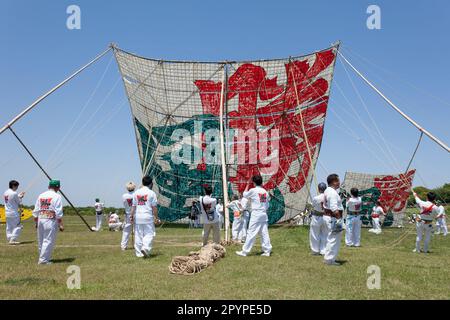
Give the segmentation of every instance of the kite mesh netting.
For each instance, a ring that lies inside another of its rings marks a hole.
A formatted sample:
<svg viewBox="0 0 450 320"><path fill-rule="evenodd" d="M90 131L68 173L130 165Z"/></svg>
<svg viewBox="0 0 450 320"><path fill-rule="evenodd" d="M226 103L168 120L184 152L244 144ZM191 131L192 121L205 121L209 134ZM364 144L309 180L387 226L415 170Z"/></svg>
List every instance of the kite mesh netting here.
<svg viewBox="0 0 450 320"><path fill-rule="evenodd" d="M223 198L222 175L218 145L218 135L210 134L219 130L220 103L223 91L226 162L229 195L242 193L253 174L262 173L264 186L270 193L269 223L287 220L304 210L309 192L309 186L321 145L330 89L334 68L337 46L313 54L286 59L214 63L168 61L143 58L116 48L115 53L131 108L143 174L153 176L159 203L159 214L163 220L174 221L187 217L192 200L202 194L202 188L206 183L212 186L216 197ZM258 151L256 157L251 156L251 150L256 146Z"/></svg>
<svg viewBox="0 0 450 320"><path fill-rule="evenodd" d="M345 193L349 194L351 188L358 188L363 201L362 214L362 218L363 224L369 224L371 211L377 200L379 200L383 209L387 216L384 222L384 226L402 226L405 211L415 172L415 170L411 170L406 173L393 175L381 175L360 173L346 172L342 188Z"/></svg>

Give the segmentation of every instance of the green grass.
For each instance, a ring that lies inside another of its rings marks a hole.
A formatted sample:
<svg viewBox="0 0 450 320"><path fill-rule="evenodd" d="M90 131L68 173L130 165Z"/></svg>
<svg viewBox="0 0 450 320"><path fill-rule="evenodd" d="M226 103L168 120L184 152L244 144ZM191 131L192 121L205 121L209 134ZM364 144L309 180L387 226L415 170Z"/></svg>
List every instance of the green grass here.
<svg viewBox="0 0 450 320"><path fill-rule="evenodd" d="M186 254L199 248L201 229L190 230L183 226L166 225L157 231L152 258L146 260L135 258L133 250L121 251L119 245L121 233L104 231L97 233L89 232L77 217L68 216L65 221L66 231L58 234L57 246L53 255L56 263L48 266L38 266L35 230L32 221L26 221L21 240L26 243L14 247L6 244L4 225L0 228L0 296L4 299L450 299L450 237L434 236L431 243L432 254L415 254L411 252L414 246L415 233L411 232L396 245L390 246L413 226L410 225L403 229L387 228L379 236L368 233L366 228L362 231L362 248L341 248L339 259L347 262L341 267L324 266L321 258L309 255L308 227L271 227L270 231L273 247L273 256L269 258L256 255L260 250L259 239L252 255L245 258L233 254L240 246L228 246L226 257L207 270L192 276L171 275L168 266L173 256ZM66 284L68 275L65 270L71 265L78 265L81 269L81 290L68 290ZM381 290L371 290L366 287L368 265L378 265L381 269ZM92 224L94 217L87 217Z"/></svg>

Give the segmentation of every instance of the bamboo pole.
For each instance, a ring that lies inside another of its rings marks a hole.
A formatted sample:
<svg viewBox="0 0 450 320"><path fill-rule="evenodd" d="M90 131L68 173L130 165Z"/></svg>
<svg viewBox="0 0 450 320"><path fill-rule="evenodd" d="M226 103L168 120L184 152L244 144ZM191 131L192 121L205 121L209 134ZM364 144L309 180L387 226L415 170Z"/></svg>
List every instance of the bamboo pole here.
<svg viewBox="0 0 450 320"><path fill-rule="evenodd" d="M224 125L223 121L224 105L224 95L226 75L226 64L224 64L223 68L222 83L220 101L220 116L219 120L220 138L221 165L222 169L222 177L223 199L223 208L225 227L225 241L228 242L229 240L229 216L227 207L229 202L228 195L228 187L226 169L226 163L224 139Z"/></svg>
<svg viewBox="0 0 450 320"><path fill-rule="evenodd" d="M6 125L0 129L0 135L16 122L19 120L35 107L46 98L65 84L84 70L101 58L114 48L111 45L109 48L101 53L88 63L79 69L67 78L58 84L36 100L15 117L10 121Z"/></svg>

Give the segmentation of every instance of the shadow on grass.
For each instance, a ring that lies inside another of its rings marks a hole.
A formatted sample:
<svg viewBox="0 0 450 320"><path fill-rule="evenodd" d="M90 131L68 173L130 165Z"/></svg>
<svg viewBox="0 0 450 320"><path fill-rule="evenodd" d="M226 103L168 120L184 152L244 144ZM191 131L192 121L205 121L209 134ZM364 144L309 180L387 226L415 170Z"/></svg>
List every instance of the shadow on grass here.
<svg viewBox="0 0 450 320"><path fill-rule="evenodd" d="M24 241L20 242L20 245L23 245L35 243L37 241Z"/></svg>
<svg viewBox="0 0 450 320"><path fill-rule="evenodd" d="M68 257L70 258L56 259L52 259L51 261L56 264L59 263L70 263L76 260L76 258L72 257Z"/></svg>

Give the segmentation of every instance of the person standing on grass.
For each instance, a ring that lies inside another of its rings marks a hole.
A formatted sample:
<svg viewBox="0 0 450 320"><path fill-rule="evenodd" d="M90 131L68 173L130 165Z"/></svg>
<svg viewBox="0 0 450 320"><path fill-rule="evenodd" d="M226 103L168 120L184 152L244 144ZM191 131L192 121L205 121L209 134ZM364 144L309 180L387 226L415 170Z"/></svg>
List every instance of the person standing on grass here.
<svg viewBox="0 0 450 320"><path fill-rule="evenodd" d="M380 220L380 216L384 216L386 215L383 209L379 200L377 200L376 204L377 205L372 208L371 219L372 217L372 228L368 231L377 234L381 234L382 231L381 226Z"/></svg>
<svg viewBox="0 0 450 320"><path fill-rule="evenodd" d="M413 195L418 206L420 210L420 214L416 220L416 227L417 233L415 250L414 248L413 252L418 253L422 252L429 253L429 245L433 228L432 222L434 218L438 216L440 212L439 208L434 204L437 195L433 192L427 192L427 201L422 201L413 190ZM421 243L424 236L424 241L423 250L421 250Z"/></svg>
<svg viewBox="0 0 450 320"><path fill-rule="evenodd" d="M221 230L223 230L224 226L224 208L222 202L221 198L217 199L216 209L218 217L219 217L219 225Z"/></svg>
<svg viewBox="0 0 450 320"><path fill-rule="evenodd" d="M38 264L51 264L51 258L58 230L63 231L64 227L62 218L63 216L63 208L61 195L57 193L60 188L60 180L50 180L48 190L38 196L33 212L33 215L36 226L38 239L38 245L39 257Z"/></svg>
<svg viewBox="0 0 450 320"><path fill-rule="evenodd" d="M134 192L131 213L131 221L134 222L135 228L135 252L137 257L141 257L148 258L152 247L153 240L156 234L155 229L155 225L158 225L162 222L158 219L157 198L155 192L151 190L153 185L151 177L145 176L142 180L143 187Z"/></svg>
<svg viewBox="0 0 450 320"><path fill-rule="evenodd" d="M325 199L324 202L324 214L323 218L327 226L328 235L327 236L327 243L325 249L324 260L324 264L337 266L342 265L336 260L339 251L342 234L342 227L340 223L342 218L343 208L342 201L337 191L340 187L340 180L338 174L330 174L327 179L328 186L324 192Z"/></svg>
<svg viewBox="0 0 450 320"><path fill-rule="evenodd" d="M232 211L233 215L232 232L232 240L234 241L240 241L243 239L238 237L243 234L240 232L243 227L243 222L242 217L243 209L239 201L239 199L238 195L233 195L232 197L232 201L228 204L228 208Z"/></svg>
<svg viewBox="0 0 450 320"><path fill-rule="evenodd" d="M313 255L324 255L327 237L327 228L326 224L323 219L324 209L323 210L324 196L324 192L327 188L326 184L322 182L323 183L319 183L318 188L319 194L312 198L312 203L313 209L311 221L310 226L310 232L309 236L310 240L310 247Z"/></svg>
<svg viewBox="0 0 450 320"><path fill-rule="evenodd" d="M350 191L351 196L347 202L346 230L345 235L345 241L347 246L352 247L360 247L360 243L361 229L362 222L360 216L362 205L362 199L358 196L359 190L356 188L352 188Z"/></svg>
<svg viewBox="0 0 450 320"><path fill-rule="evenodd" d="M243 226L238 236L238 238L242 239L241 243L244 243L246 238L249 223L250 217L250 209L251 205L249 200L248 199L241 196L240 204L243 209L243 212L241 216Z"/></svg>
<svg viewBox="0 0 450 320"><path fill-rule="evenodd" d="M437 235L441 233L442 230L444 236L447 236L448 232L446 221L446 217L445 210L444 206L439 202L438 204L437 202L439 213L437 217L436 227L436 231L435 234Z"/></svg>
<svg viewBox="0 0 450 320"><path fill-rule="evenodd" d="M126 188L127 192L122 195L122 199L124 208L125 210L125 214L123 228L123 232L121 242L121 248L122 250L126 250L131 232L132 232L131 211L132 206L133 202L133 195L136 188L136 186L133 182L129 182L126 184Z"/></svg>
<svg viewBox="0 0 450 320"><path fill-rule="evenodd" d="M204 189L205 196L200 197L199 200L202 215L203 231L202 235L203 237L203 246L207 245L210 232L212 229L213 235L213 239L214 243L219 244L220 242L220 225L219 216L218 212L216 208L217 203L217 199L212 197L212 186L206 185Z"/></svg>
<svg viewBox="0 0 450 320"><path fill-rule="evenodd" d="M5 191L4 196L5 211L6 221L6 237L9 244L14 245L19 244L18 239L22 231L23 226L21 223L21 214L19 209L23 198L25 193L23 192L18 193L19 182L12 180L9 183L9 188Z"/></svg>
<svg viewBox="0 0 450 320"><path fill-rule="evenodd" d="M248 191L249 185L248 182L242 197L249 199L251 202L251 213L249 225L247 232L246 240L241 251L237 251L236 254L240 256L247 256L251 250L258 234L261 236L261 244L263 252L261 256L269 257L271 255L272 247L270 240L268 229L268 217L267 212L269 208L269 204L270 198L268 193L262 186L263 180L261 175L256 175L251 179L256 186Z"/></svg>
<svg viewBox="0 0 450 320"><path fill-rule="evenodd" d="M94 205L96 216L96 226L95 230L97 231L101 231L101 229L103 218L103 213L104 203L101 203L100 200L99 198L95 199L95 203Z"/></svg>

